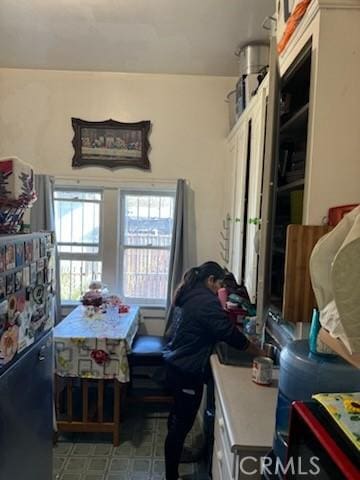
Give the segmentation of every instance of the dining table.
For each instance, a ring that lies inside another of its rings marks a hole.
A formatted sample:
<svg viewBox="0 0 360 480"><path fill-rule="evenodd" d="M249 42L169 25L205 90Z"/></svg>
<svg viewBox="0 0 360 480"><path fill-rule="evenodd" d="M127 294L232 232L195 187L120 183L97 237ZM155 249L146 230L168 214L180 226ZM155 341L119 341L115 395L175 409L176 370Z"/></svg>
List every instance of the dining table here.
<svg viewBox="0 0 360 480"><path fill-rule="evenodd" d="M126 313L121 313L111 307L106 310L94 310L80 304L54 328L55 359L55 406L58 432L113 432L113 445L119 445L120 411L122 393L130 379L128 359L127 355L131 352L131 346L139 325L140 310L138 305L131 305ZM109 389L112 397L111 408L111 419L108 418L109 406L105 404ZM80 415L78 411L79 398L80 398ZM96 392L94 402L94 389Z"/></svg>

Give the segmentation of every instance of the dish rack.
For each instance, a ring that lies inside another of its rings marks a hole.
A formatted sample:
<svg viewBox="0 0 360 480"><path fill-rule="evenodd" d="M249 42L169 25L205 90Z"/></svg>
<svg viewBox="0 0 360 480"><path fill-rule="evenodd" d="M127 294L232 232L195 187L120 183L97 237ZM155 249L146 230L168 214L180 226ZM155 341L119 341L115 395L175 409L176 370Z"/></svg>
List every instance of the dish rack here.
<svg viewBox="0 0 360 480"><path fill-rule="evenodd" d="M11 234L20 232L22 220L26 209L32 206L32 205L36 200L36 193L28 196L24 196L17 200L11 200L7 198L0 198L0 234Z"/></svg>
<svg viewBox="0 0 360 480"><path fill-rule="evenodd" d="M230 224L231 218L229 214L227 214L225 219L223 219L222 224L222 230L220 231L220 235L221 239L219 242L221 248L220 253L220 255L222 259L225 263L229 262L230 240Z"/></svg>

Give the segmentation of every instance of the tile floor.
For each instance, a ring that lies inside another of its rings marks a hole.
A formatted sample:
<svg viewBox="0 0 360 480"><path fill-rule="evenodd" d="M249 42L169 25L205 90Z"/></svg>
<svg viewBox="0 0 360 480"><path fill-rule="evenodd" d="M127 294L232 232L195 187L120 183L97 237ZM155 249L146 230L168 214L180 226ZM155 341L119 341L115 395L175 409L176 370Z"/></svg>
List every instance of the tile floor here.
<svg viewBox="0 0 360 480"><path fill-rule="evenodd" d="M62 437L54 448L54 470L53 479L60 480L162 480L164 471L164 457L163 448L166 431L166 412L156 412L142 406L138 406L127 413L127 418L122 424L120 446L115 448L111 442L111 435L89 434L69 435ZM206 478L203 473L204 467L200 464L181 464L179 472L192 480L198 480ZM186 443L189 447L195 446L199 439L200 431L199 425L195 424L193 430L189 433Z"/></svg>

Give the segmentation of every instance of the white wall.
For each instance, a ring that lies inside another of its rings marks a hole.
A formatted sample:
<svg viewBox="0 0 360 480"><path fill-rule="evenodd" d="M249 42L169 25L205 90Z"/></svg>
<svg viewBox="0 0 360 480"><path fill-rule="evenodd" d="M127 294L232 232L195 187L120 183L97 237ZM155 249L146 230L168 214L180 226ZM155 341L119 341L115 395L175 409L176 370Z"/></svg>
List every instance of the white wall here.
<svg viewBox="0 0 360 480"><path fill-rule="evenodd" d="M223 191L223 164L226 154L225 138L228 130L228 113L224 98L235 82L235 78L195 76L153 75L30 70L0 69L0 157L14 155L33 165L36 172L54 175L58 177L93 178L97 184L107 180L146 182L165 181L186 178L194 191L197 245L197 257L199 262L209 259L220 260L218 247ZM71 117L97 121L112 119L125 122L148 120L152 122L150 162L152 166L151 172L125 168L112 171L95 167L73 170L70 164L73 156Z"/></svg>

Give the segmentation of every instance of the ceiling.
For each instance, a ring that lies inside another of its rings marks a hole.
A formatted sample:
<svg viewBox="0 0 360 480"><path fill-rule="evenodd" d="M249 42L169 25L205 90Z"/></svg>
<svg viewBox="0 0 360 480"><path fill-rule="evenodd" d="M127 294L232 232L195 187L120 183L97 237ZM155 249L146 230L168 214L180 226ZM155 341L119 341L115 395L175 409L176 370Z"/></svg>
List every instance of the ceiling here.
<svg viewBox="0 0 360 480"><path fill-rule="evenodd" d="M0 0L0 67L69 70L108 71L151 73L217 75L234 76L238 74L237 59L234 53L237 47L255 41L266 40L267 32L261 28L262 20L276 9L274 0L15 0Z"/></svg>

